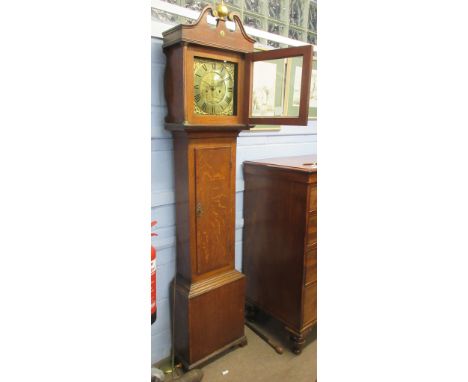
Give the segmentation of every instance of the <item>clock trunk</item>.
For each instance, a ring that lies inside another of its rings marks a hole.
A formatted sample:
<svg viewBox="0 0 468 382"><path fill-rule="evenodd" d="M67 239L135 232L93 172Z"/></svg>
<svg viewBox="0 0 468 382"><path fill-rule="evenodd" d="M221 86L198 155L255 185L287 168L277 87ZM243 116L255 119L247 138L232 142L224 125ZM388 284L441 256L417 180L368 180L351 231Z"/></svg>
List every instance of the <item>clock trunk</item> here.
<svg viewBox="0 0 468 382"><path fill-rule="evenodd" d="M244 325L245 276L234 268L235 200L235 172L237 131L219 132L203 131L201 132L174 132L177 223L177 275L175 281L176 292L175 307L175 353L186 369L190 369L202 363L216 353L232 346L245 344Z"/></svg>

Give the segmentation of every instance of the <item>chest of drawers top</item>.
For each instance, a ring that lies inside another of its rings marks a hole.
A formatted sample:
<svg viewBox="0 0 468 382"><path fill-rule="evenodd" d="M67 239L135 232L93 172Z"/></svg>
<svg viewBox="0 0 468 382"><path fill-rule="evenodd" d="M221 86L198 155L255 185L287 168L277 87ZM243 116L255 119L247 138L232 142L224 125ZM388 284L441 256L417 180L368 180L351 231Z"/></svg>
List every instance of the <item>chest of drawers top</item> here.
<svg viewBox="0 0 468 382"><path fill-rule="evenodd" d="M253 161L244 161L244 174L267 174L270 176L274 176L289 177L290 180L308 183L313 183L316 181L317 165L317 159L316 155L306 155L302 156L287 157L271 158Z"/></svg>

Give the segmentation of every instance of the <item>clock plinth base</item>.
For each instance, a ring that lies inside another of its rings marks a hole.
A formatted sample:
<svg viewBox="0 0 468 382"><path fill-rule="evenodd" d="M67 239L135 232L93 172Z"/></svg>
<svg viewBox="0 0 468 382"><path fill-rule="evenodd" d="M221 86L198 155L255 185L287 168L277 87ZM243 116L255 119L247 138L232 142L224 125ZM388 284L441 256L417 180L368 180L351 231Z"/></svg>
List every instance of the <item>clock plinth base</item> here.
<svg viewBox="0 0 468 382"><path fill-rule="evenodd" d="M184 360L177 357L177 359L182 365L185 371L188 371L203 366L212 359L221 354L235 348L239 347L243 347L247 345L247 338L244 334L244 336L238 339L218 350L210 354L206 357L192 364L189 364Z"/></svg>
<svg viewBox="0 0 468 382"><path fill-rule="evenodd" d="M244 333L244 310L245 276L236 270L231 270L224 273L191 284L178 276L176 282L175 311L175 334L174 343L176 356L187 370L194 368L232 347L246 345L246 339Z"/></svg>

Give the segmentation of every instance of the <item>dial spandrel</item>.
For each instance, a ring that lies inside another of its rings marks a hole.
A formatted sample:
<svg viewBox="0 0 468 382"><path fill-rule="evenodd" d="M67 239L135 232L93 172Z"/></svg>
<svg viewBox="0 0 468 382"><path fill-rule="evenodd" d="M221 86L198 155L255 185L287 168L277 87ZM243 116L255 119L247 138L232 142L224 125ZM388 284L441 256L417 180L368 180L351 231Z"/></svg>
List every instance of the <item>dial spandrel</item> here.
<svg viewBox="0 0 468 382"><path fill-rule="evenodd" d="M221 61L195 57L194 62L194 83L193 87L194 101L194 113L200 115L215 115L230 116L235 115L235 92L236 64L226 61Z"/></svg>

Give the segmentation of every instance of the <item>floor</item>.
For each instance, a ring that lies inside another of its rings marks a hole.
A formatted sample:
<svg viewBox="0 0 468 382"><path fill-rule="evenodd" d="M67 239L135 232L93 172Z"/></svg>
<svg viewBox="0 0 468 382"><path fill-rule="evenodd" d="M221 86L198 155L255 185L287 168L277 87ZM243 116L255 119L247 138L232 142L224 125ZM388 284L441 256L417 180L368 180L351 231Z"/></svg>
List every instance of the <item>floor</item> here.
<svg viewBox="0 0 468 382"><path fill-rule="evenodd" d="M306 382L315 382L317 375L317 345L315 328L309 335L303 351L300 355L294 355L290 350L288 338L280 324L272 319L269 319L261 325L256 325L276 343L284 349L283 354L277 354L274 349L247 327L244 328L248 341L248 345L242 348L237 348L226 353L202 367L204 375L202 382L279 382L283 381ZM165 381L177 380L168 374Z"/></svg>

